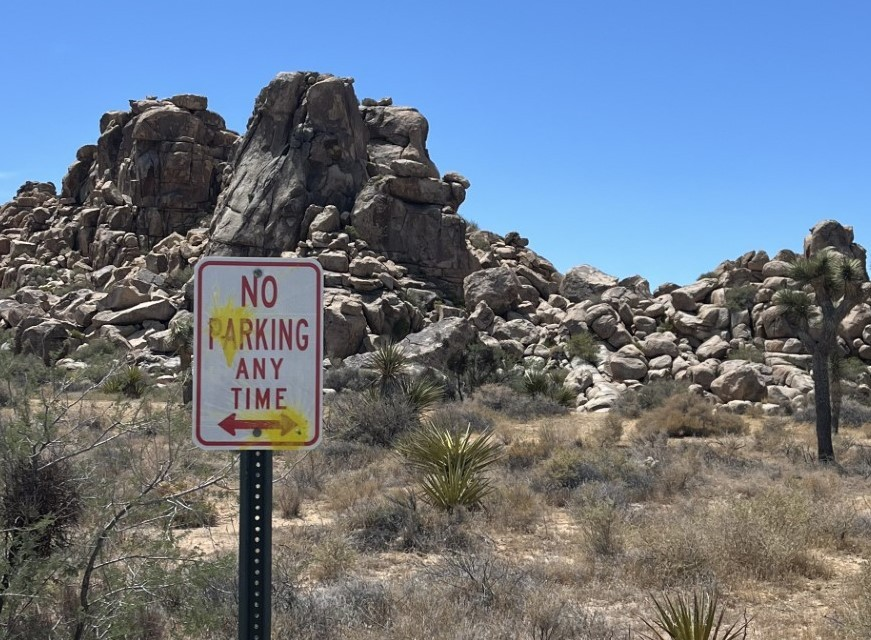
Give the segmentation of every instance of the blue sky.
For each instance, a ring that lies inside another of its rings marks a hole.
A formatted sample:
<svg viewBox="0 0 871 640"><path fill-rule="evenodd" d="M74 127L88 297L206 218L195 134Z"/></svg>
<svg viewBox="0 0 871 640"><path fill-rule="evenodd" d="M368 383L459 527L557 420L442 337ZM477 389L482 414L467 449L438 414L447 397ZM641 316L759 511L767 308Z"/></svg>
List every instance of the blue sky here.
<svg viewBox="0 0 871 640"><path fill-rule="evenodd" d="M753 249L800 249L806 231L820 219L833 218L854 226L858 243L871 245L871 37L871 3L865 1L745 0L631 0L560 2L259 2L233 3L153 0L147 3L33 2L0 5L0 202L6 202L25 179L60 181L78 146L96 141L101 113L126 107L128 99L188 92L205 94L234 130L243 130L258 91L278 72L305 69L354 77L358 98L392 96L396 103L418 107L430 121L429 150L440 170L464 173L473 183L460 214L497 233L515 230L530 238L530 246L563 271L585 262L619 277L640 273L655 286L663 281L690 282L722 261Z"/></svg>

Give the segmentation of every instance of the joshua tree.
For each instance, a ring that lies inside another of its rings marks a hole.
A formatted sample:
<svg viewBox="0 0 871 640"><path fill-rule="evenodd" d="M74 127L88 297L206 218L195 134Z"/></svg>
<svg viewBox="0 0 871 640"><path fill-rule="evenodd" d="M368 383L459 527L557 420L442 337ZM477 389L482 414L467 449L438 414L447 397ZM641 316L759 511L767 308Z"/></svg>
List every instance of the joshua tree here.
<svg viewBox="0 0 871 640"><path fill-rule="evenodd" d="M862 297L863 267L859 260L846 257L830 249L825 249L810 257L799 257L791 264L789 275L795 282L796 286L779 290L774 299L775 304L785 309L787 316L796 326L799 337L812 356L812 373L814 382L818 457L821 462L834 462L832 438L832 400L829 369L830 362L837 349L837 331L841 322Z"/></svg>

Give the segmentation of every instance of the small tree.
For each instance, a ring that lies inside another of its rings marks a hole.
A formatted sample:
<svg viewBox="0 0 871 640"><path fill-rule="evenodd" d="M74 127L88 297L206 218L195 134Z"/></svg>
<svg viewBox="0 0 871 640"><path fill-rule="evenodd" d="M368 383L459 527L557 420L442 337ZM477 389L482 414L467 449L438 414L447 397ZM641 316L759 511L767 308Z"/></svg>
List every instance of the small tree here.
<svg viewBox="0 0 871 640"><path fill-rule="evenodd" d="M859 260L846 257L830 249L826 249L810 257L799 257L791 264L788 276L797 284L778 291L773 302L784 309L788 318L796 325L799 338L812 355L812 374L814 383L818 456L820 462L834 462L834 453L832 439L832 399L829 368L832 357L837 348L837 331L841 322L853 307L861 301L862 295L863 269Z"/></svg>

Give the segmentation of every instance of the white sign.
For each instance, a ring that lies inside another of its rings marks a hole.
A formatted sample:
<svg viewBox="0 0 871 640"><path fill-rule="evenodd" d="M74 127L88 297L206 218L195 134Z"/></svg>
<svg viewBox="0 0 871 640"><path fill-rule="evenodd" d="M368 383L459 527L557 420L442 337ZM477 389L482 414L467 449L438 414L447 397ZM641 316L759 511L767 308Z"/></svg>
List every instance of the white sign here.
<svg viewBox="0 0 871 640"><path fill-rule="evenodd" d="M319 262L306 259L206 257L198 262L195 271L193 437L195 444L207 449L308 449L318 445L321 436L323 335L322 322L323 277Z"/></svg>

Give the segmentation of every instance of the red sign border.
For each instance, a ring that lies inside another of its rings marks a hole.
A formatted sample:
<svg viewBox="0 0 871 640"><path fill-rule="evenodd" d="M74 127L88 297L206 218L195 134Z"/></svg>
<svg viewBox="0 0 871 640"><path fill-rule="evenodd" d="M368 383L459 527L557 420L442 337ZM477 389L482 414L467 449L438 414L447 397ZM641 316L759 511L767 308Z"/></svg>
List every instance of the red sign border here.
<svg viewBox="0 0 871 640"><path fill-rule="evenodd" d="M235 258L211 256L202 258L196 265L195 279L194 332L194 355L193 438L196 445L204 449L225 450L289 450L314 448L320 442L322 423L322 413L323 327L323 271L320 263L313 259L299 258ZM316 315L316 338L315 343L317 363L315 388L318 395L315 408L315 432L313 438L307 442L290 446L285 442L259 442L248 444L237 441L207 441L202 438L201 405L202 393L201 389L203 377L200 368L203 359L196 357L201 350L202 333L200 320L203 312L204 289L202 285L203 272L210 266L256 267L265 268L312 268L316 273L318 313Z"/></svg>

